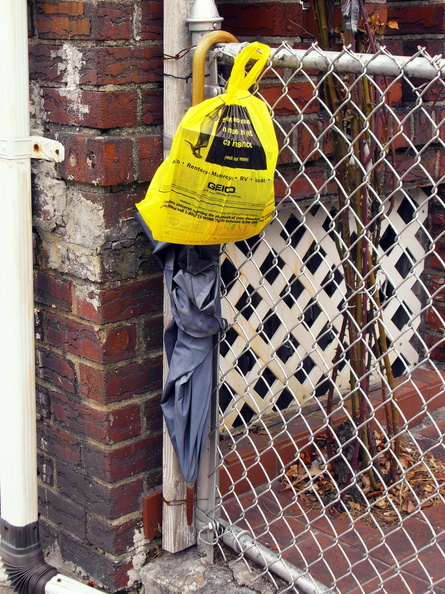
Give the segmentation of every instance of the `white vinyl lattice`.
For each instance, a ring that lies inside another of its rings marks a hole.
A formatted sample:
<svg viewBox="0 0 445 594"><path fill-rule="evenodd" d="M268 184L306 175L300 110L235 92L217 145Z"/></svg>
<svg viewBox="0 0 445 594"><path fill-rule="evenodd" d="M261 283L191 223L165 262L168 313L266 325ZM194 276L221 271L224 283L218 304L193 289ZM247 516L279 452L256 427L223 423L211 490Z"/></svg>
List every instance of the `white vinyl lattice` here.
<svg viewBox="0 0 445 594"><path fill-rule="evenodd" d="M212 434L219 454L216 506L206 513L224 555L223 541L236 551L237 559L254 559L263 568L254 574L270 579L274 592L445 592L444 560L445 526L445 448L444 444L445 402L443 291L443 230L437 222L443 220L445 188L445 62L422 51L410 58L393 57L384 49L366 58L348 51L323 53L317 46L295 52L285 44L278 48L256 91L270 106L281 150L276 173L277 208L275 218L259 236L223 248L221 271L225 328L219 342L219 422ZM335 108L326 100L327 84L335 84L337 91ZM375 338L366 342L362 336L372 326ZM382 334L386 337L388 358L384 354ZM363 364L350 362L360 352ZM359 411L350 403L360 397ZM226 58L232 50L228 46L221 51Z"/></svg>
<svg viewBox="0 0 445 594"><path fill-rule="evenodd" d="M303 210L287 208L281 211L261 239L226 246L222 267L223 289L223 314L230 326L220 344L221 389L220 396L225 428L251 420L258 415L301 402L312 395L320 396L327 392L326 377L331 370L342 320L342 309L345 305L344 280L330 225L336 208L329 209L323 204L317 203ZM414 339L419 326L422 307L421 275L424 269L425 242L422 231L427 215L427 198L422 190L412 190L409 195L396 199L390 216L382 228L382 244L391 246L381 250L380 263L382 270L378 281L385 296L383 314L388 334L391 338L391 357L394 369L404 371L418 362L419 356ZM337 381L338 390L347 391L349 372L344 367Z"/></svg>

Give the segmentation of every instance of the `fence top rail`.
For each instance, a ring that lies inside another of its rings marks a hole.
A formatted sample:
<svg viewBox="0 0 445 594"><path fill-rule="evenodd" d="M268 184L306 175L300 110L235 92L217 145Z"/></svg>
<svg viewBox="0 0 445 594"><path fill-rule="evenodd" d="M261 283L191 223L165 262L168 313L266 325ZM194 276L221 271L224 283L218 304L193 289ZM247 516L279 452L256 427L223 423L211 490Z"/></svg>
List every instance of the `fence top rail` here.
<svg viewBox="0 0 445 594"><path fill-rule="evenodd" d="M339 73L365 74L396 77L403 73L406 77L432 80L437 78L445 80L445 59L440 56L429 57L419 56L401 56L391 55L383 48L374 54L355 53L346 47L340 52L322 50L317 44L313 44L309 49L294 49L284 43L279 47L271 51L271 67L316 70L324 72L332 70ZM223 46L223 59L230 61L245 47L247 43L228 43ZM419 54L423 51L420 47Z"/></svg>

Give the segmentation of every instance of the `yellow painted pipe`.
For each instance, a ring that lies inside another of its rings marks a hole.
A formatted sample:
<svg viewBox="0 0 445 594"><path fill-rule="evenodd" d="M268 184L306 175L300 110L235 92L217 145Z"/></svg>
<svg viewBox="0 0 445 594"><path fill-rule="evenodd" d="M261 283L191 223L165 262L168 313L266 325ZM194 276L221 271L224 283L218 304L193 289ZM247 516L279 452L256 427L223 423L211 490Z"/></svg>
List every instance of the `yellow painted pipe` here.
<svg viewBox="0 0 445 594"><path fill-rule="evenodd" d="M208 51L214 45L218 43L239 43L236 37L225 31L217 30L208 33L200 39L196 47L193 58L192 67L193 76L192 79L192 105L196 105L204 100L205 96L205 63Z"/></svg>

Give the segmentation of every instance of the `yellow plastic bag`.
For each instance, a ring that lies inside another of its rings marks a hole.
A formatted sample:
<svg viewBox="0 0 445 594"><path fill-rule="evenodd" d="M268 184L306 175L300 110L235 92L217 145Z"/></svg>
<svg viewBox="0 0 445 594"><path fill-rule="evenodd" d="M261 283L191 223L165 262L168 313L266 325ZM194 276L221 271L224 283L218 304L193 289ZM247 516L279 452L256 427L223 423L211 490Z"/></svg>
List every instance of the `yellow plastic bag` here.
<svg viewBox="0 0 445 594"><path fill-rule="evenodd" d="M272 217L274 206L274 190L273 181L278 152L278 146L272 121L266 104L248 91L258 78L267 61L270 51L268 46L255 42L246 47L236 58L225 94L207 100L189 109L183 118L174 137L171 152L156 172L144 200L136 205L156 240L173 243L198 245L226 243L248 238L260 232ZM246 75L245 67L250 60L256 61Z"/></svg>

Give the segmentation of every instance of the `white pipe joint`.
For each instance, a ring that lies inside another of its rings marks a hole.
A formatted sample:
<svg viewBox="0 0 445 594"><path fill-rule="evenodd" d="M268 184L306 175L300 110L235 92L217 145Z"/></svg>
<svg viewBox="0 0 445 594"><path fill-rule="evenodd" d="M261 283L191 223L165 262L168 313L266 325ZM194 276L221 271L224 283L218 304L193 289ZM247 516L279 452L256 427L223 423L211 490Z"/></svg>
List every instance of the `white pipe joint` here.
<svg viewBox="0 0 445 594"><path fill-rule="evenodd" d="M193 37L197 37L196 41L206 33L211 31L220 29L223 18L219 14L214 0L195 0L191 10L189 18L186 19L190 31Z"/></svg>

